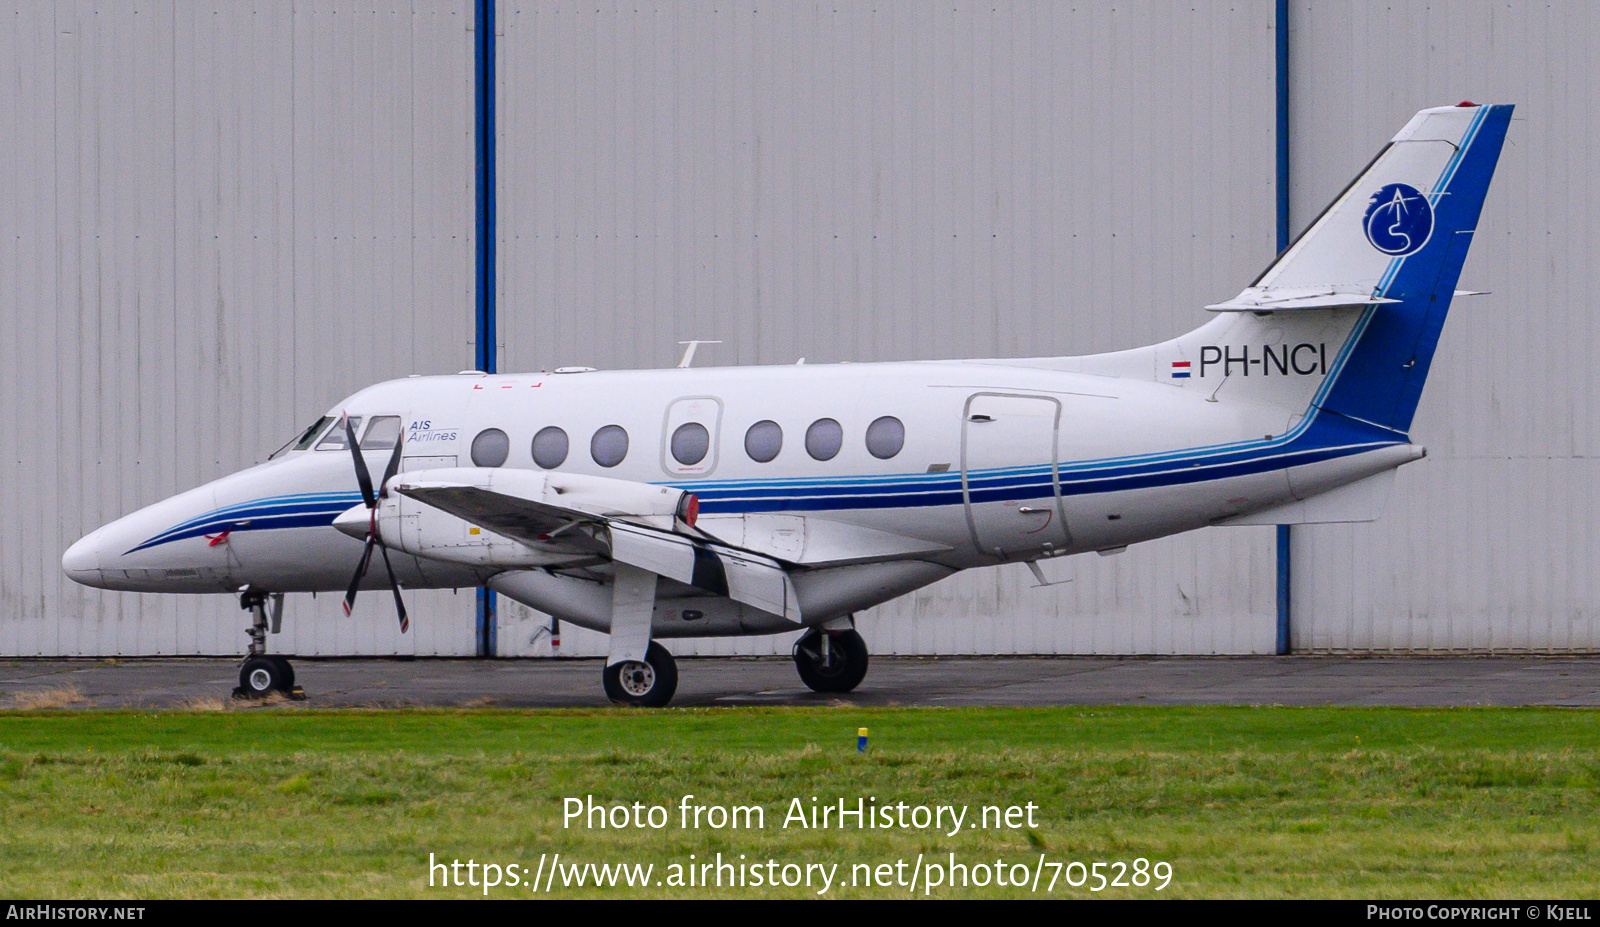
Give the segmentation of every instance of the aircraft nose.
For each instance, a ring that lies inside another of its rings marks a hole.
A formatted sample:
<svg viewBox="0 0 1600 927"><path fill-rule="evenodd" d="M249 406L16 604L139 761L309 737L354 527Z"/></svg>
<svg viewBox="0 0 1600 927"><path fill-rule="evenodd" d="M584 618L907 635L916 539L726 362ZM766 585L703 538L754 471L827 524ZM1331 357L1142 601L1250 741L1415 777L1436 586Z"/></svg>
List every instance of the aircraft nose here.
<svg viewBox="0 0 1600 927"><path fill-rule="evenodd" d="M101 586L103 580L104 546L102 542L103 530L98 530L80 539L69 547L62 557L62 568L68 577L79 583L91 586Z"/></svg>

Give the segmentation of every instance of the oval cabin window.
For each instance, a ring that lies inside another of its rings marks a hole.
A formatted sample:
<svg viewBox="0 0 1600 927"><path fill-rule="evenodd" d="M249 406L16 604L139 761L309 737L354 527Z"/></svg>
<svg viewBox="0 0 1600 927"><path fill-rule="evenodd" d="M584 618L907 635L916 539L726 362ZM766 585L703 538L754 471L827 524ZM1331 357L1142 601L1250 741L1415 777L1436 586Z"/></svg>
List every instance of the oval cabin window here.
<svg viewBox="0 0 1600 927"><path fill-rule="evenodd" d="M903 424L898 418L891 416L884 416L872 421L865 434L866 447L873 456L880 459L891 459L903 449L905 433Z"/></svg>
<svg viewBox="0 0 1600 927"><path fill-rule="evenodd" d="M700 463L706 456L709 449L710 437L708 429L702 424L695 422L689 422L681 425L673 432L670 445L672 455L679 463L687 466Z"/></svg>
<svg viewBox="0 0 1600 927"><path fill-rule="evenodd" d="M479 433L473 440L471 447L471 460L476 467L496 468L501 466L506 462L509 451L509 441L505 432L497 428L489 428Z"/></svg>
<svg viewBox="0 0 1600 927"><path fill-rule="evenodd" d="M620 426L615 424L605 426L596 431L591 441L591 454L593 461L603 467L610 468L619 465L627 455L629 440L627 432Z"/></svg>
<svg viewBox="0 0 1600 927"><path fill-rule="evenodd" d="M781 451L783 440L782 428L775 422L770 420L764 420L751 425L745 437L744 444L748 456L754 461L764 463L774 460Z"/></svg>
<svg viewBox="0 0 1600 927"><path fill-rule="evenodd" d="M842 427L836 420L829 418L816 420L808 429L805 440L805 446L809 455L820 461L830 460L837 455L842 446Z"/></svg>
<svg viewBox="0 0 1600 927"><path fill-rule="evenodd" d="M557 468L565 461L569 452L569 440L566 432L558 426L548 426L539 430L534 437L532 444L532 457L539 467L548 470Z"/></svg>

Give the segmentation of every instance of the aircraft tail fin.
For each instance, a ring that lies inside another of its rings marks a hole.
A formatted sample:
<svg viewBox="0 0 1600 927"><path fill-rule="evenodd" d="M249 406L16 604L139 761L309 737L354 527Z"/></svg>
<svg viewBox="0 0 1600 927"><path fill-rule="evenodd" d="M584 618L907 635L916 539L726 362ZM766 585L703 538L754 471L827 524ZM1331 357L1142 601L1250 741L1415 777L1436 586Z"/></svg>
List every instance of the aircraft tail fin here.
<svg viewBox="0 0 1600 927"><path fill-rule="evenodd" d="M1421 110L1329 206L1250 286L1232 300L1208 308L1221 312L1271 313L1283 323L1304 310L1332 310L1316 313L1327 318L1339 313L1350 319L1350 332L1332 363L1321 363L1326 379L1310 403L1317 408L1402 433L1408 432L1506 134L1513 105L1461 105Z"/></svg>
<svg viewBox="0 0 1600 927"><path fill-rule="evenodd" d="M1399 441L1406 438L1503 144L1514 106L1462 104L1419 111L1319 216L1252 284L1232 299L1206 307L1217 316L1193 331L1159 344L1106 354L1014 362L1106 376L1154 379L1216 401L1262 409L1265 424L1281 411L1284 431L1298 428L1326 412L1373 427Z"/></svg>

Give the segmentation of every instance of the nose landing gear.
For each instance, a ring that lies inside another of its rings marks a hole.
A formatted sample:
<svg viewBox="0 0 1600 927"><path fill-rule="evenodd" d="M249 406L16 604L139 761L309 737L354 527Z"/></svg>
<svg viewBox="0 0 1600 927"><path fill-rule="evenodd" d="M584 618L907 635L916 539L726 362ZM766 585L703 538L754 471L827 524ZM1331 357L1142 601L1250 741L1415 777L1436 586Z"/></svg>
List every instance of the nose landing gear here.
<svg viewBox="0 0 1600 927"><path fill-rule="evenodd" d="M270 597L272 604L270 631L277 634L280 629L282 613L282 594L274 595L246 587L240 593L240 607L252 613L252 623L246 630L250 640L247 656L241 665L239 676L240 685L231 693L235 699L250 699L265 698L275 691L295 700L305 700L305 693L295 682L294 671L288 659L281 655L267 655L265 642L269 627L267 604Z"/></svg>

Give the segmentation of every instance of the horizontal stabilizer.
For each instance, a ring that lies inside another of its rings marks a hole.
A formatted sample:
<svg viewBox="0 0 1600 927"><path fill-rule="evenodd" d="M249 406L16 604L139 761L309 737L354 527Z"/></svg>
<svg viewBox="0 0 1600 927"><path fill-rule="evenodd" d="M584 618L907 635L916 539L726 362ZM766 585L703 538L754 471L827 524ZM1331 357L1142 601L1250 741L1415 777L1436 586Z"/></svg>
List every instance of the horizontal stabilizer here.
<svg viewBox="0 0 1600 927"><path fill-rule="evenodd" d="M1290 310L1326 309L1351 306L1364 306L1399 302L1397 300L1374 296L1367 293L1341 293L1330 287L1312 288L1284 287L1249 287L1232 300L1206 306L1207 310L1221 312L1272 312Z"/></svg>

